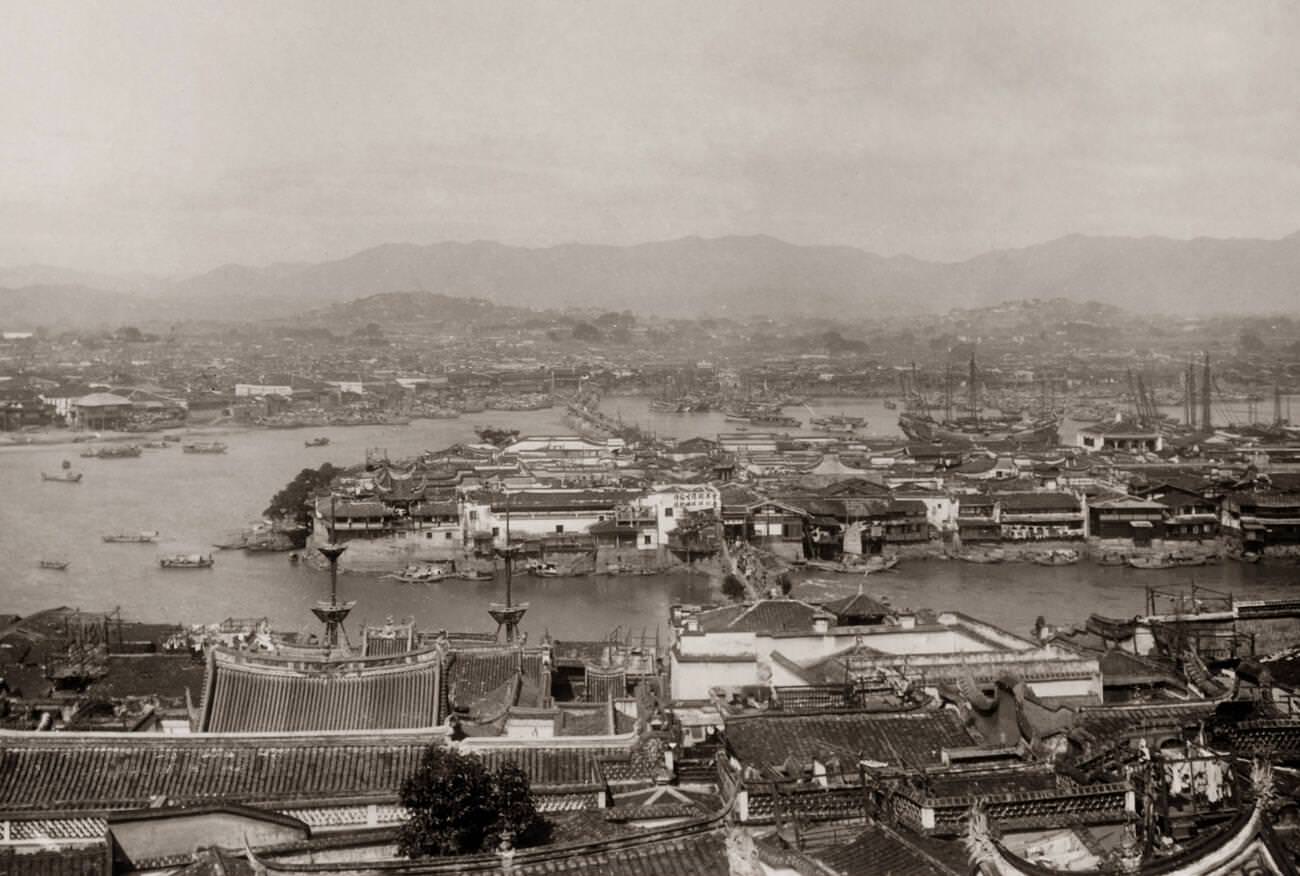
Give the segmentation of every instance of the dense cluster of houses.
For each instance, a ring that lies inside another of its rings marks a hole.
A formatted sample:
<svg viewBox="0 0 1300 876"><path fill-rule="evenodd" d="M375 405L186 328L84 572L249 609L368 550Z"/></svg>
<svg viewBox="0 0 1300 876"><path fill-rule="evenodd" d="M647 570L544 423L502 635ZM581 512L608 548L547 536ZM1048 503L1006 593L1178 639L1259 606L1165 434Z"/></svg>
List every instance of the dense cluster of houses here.
<svg viewBox="0 0 1300 876"><path fill-rule="evenodd" d="M1213 612L1090 620L1085 627L1021 637L980 619L945 611L898 611L862 592L821 604L785 597L730 604L672 606L669 642L628 639L556 641L422 628L410 621L364 626L354 646L277 633L263 621L234 619L209 627L154 627L63 609L1 619L0 867L11 874L167 872L192 876L239 873L723 874L1040 874L1054 872L1229 874L1295 874L1300 852L1298 760L1300 671L1293 651L1214 660L1198 643L1222 629L1264 625L1294 633L1294 603L1234 602ZM511 761L529 777L534 803L552 825L549 842L444 858L408 861L397 854L395 829L409 816L397 794L430 745L478 756L489 768Z"/></svg>
<svg viewBox="0 0 1300 876"><path fill-rule="evenodd" d="M761 547L791 562L913 551L950 552L972 545L1077 542L1104 548L1149 548L1193 543L1236 553L1288 553L1300 549L1300 475L1154 465L1126 469L1103 458L1014 453L908 445L850 460L840 451L753 452L707 439L690 439L659 451L631 447L620 438L549 435L521 437L504 445L460 445L407 460L372 459L340 476L329 493L315 499L316 539L352 542L348 562L390 564L395 561L468 561L511 543L538 554L599 556L598 563L632 560L644 566L709 559L723 541Z"/></svg>

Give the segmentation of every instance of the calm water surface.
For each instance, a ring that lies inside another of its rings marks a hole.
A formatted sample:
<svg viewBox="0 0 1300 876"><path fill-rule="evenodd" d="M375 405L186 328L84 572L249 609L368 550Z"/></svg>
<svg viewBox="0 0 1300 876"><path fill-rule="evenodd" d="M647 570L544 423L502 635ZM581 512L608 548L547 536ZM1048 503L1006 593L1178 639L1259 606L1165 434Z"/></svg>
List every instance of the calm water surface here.
<svg viewBox="0 0 1300 876"><path fill-rule="evenodd" d="M328 461L344 466L362 461L368 448L385 448L394 459L473 438L476 424L541 432L567 431L557 410L534 412L486 412L456 420L418 421L410 426L258 431L204 431L202 437L229 445L224 455L183 454L178 447L146 451L141 458L117 460L80 459L82 445L3 447L0 455L0 611L23 614L59 604L104 611L120 606L126 618L205 623L232 616L269 617L279 629L317 629L308 609L329 587L326 573L289 565L285 555L218 551L211 570L162 570L156 560L161 553L204 550L256 519L273 494L303 468ZM1123 616L1142 610L1145 584L1196 584L1262 596L1294 592L1296 566L1222 566L1166 572L1089 567L977 566L955 562L919 561L865 580L868 591L888 596L895 606L951 608L984 617L1023 633L1040 613L1057 624L1081 620L1091 611ZM566 638L598 638L618 628L637 634L663 628L669 604L718 598L707 576L676 575L617 578L538 579L516 576L515 597L532 603L523 627L535 637L545 631ZM491 630L483 605L502 594L493 583L443 582L409 586L370 575L348 574L340 579L343 598L358 600L355 622L414 617L423 628ZM729 429L719 414L650 417L646 399L610 399L604 407L666 434L684 437ZM872 433L894 419L878 402L815 405L818 414L840 411L869 416ZM100 538L106 533L155 529L162 533L158 545L106 544ZM810 595L834 595L856 589L859 578L825 578L801 586ZM65 458L86 475L79 485L41 482L40 472L55 472ZM42 557L70 560L68 571L39 569ZM327 448L304 448L303 441L322 433L333 439Z"/></svg>

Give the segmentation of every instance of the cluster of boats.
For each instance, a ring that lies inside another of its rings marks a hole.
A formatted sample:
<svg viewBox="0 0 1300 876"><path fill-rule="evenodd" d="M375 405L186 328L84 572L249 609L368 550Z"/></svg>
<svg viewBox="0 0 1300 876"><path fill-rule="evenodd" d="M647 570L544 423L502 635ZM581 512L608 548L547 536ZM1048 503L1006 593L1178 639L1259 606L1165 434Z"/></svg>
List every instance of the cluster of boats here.
<svg viewBox="0 0 1300 876"><path fill-rule="evenodd" d="M411 563L398 572L382 576L383 578L404 583L430 583L446 580L487 581L495 579L494 573L476 570L451 571L446 564L432 563ZM547 578L560 576L561 572L555 564L537 560L528 560L522 571L533 576Z"/></svg>
<svg viewBox="0 0 1300 876"><path fill-rule="evenodd" d="M455 572L450 571L443 565L428 563L418 563L409 565L397 573L381 576L390 580L396 580L402 583L431 583L443 580L491 581L494 577L491 573L474 570Z"/></svg>
<svg viewBox="0 0 1300 876"><path fill-rule="evenodd" d="M1155 570L1201 566L1217 561L1217 557L1212 554L1176 551L1167 553L1128 554L1120 552L1105 552L1097 559L1098 565L1126 565L1133 568Z"/></svg>
<svg viewBox="0 0 1300 876"><path fill-rule="evenodd" d="M1083 556L1079 550L1071 549L1047 549L1015 555L1015 559L1027 561L1046 566L1059 566L1072 565L1080 562ZM1007 552L999 548L980 548L967 550L957 554L957 558L964 561L979 564L992 564L1001 563L1008 560Z"/></svg>
<svg viewBox="0 0 1300 876"><path fill-rule="evenodd" d="M1121 551L1103 551L1094 558L1098 566L1127 566L1139 569L1167 569L1205 565L1216 561L1218 557L1209 553L1189 551L1177 551L1169 553L1133 553ZM1046 566L1062 566L1076 564L1084 558L1083 552L1076 549L1053 549L1019 553L1009 556L1005 550L998 548L978 548L963 551L955 556L963 561L980 564L993 564L1013 560L1027 561Z"/></svg>

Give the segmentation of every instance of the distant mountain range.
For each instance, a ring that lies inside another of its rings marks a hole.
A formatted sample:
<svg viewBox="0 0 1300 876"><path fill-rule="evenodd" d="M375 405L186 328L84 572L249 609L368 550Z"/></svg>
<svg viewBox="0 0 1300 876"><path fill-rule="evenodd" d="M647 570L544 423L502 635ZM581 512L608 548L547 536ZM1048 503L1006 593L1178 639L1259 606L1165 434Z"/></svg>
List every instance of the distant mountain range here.
<svg viewBox="0 0 1300 876"><path fill-rule="evenodd" d="M231 264L184 279L92 275L39 265L1 270L0 319L6 326L111 324L121 320L248 319L281 317L386 292L422 291L528 308L584 307L678 316L800 313L847 319L984 306L1008 300L1065 297L1169 313L1292 312L1300 301L1300 232L1279 240L1127 238L1074 235L1022 249L995 251L956 263L931 262L904 256L887 258L845 246L799 246L768 237L689 238L624 247L578 244L529 249L490 242L382 245L335 261L251 267Z"/></svg>

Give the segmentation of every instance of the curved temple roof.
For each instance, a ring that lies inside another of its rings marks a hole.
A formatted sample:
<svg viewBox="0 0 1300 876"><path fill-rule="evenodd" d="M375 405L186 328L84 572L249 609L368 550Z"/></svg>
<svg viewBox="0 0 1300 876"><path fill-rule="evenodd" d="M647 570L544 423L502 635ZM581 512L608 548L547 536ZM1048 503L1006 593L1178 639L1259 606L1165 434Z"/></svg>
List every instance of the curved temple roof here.
<svg viewBox="0 0 1300 876"><path fill-rule="evenodd" d="M384 657L335 659L310 659L253 654L215 647L210 653L198 730L202 732L323 732L414 729L434 727L438 723L441 694L441 652L436 648Z"/></svg>

